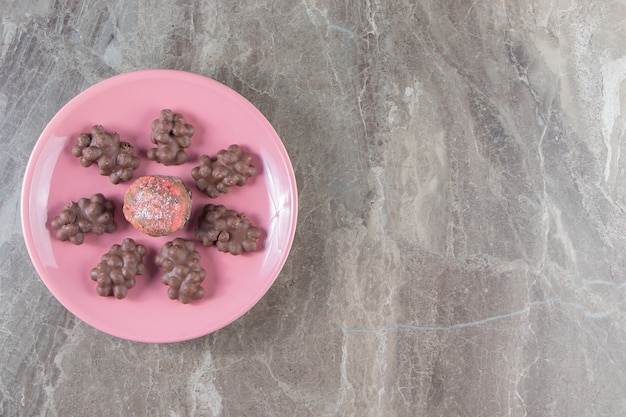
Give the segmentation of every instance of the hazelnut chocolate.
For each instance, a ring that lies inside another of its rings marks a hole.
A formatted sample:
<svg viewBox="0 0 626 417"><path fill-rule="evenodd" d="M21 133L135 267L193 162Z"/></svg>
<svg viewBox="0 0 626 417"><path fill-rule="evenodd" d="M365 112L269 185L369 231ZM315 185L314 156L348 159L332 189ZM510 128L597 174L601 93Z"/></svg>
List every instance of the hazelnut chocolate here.
<svg viewBox="0 0 626 417"><path fill-rule="evenodd" d="M91 133L83 133L77 137L77 143L72 149L72 154L76 157L80 157L81 166L88 167L95 163L98 165L100 175L109 176L110 181L114 184L131 179L135 170L139 165L140 161L134 154L135 149L130 143L121 141L117 132L106 132L103 126L96 125L91 128Z"/></svg>
<svg viewBox="0 0 626 417"><path fill-rule="evenodd" d="M98 235L105 233L112 233L117 230L117 225L114 220L114 214L115 206L113 201L106 199L102 194L98 193L89 198L82 198L75 202L71 202L66 205L60 214L51 220L51 226L57 231L56 236L61 241L70 241L78 246L84 242L84 233L92 233Z"/></svg>
<svg viewBox="0 0 626 417"><path fill-rule="evenodd" d="M216 246L219 251L225 252L234 255L238 255L244 252L251 252L257 250L258 246L258 241L262 233L261 229L253 226L245 214L240 214L233 210L226 209L223 205L217 205L207 204L203 208L196 231L196 235L202 242L204 246Z"/></svg>
<svg viewBox="0 0 626 417"><path fill-rule="evenodd" d="M201 285L205 278L206 274L200 263L200 255L195 249L195 245L194 241L177 238L172 241L165 243L156 258L156 263L163 271L161 278L162 282L169 286L168 295L169 299L178 299L182 304L187 304L194 300L202 298L204 294L204 290Z"/></svg>
<svg viewBox="0 0 626 417"><path fill-rule="evenodd" d="M184 116L179 113L175 113L168 109L161 110L159 119L154 120L151 127L152 131L150 138L152 143L156 144L156 148L149 149L147 155L148 159L154 161L167 165L180 165L187 161L188 156L183 149L190 147L191 139L194 133L194 127L190 124L186 123Z"/></svg>
<svg viewBox="0 0 626 417"><path fill-rule="evenodd" d="M248 178L256 174L256 169L251 163L252 155L242 151L239 145L235 144L229 146L227 150L220 150L214 158L204 155L200 156L200 165L192 169L191 175L195 179L198 190L205 192L210 198L215 198L222 194L230 192L232 186L242 186L247 182Z"/></svg>
<svg viewBox="0 0 626 417"><path fill-rule="evenodd" d="M96 290L100 296L113 296L118 299L125 298L129 290L135 286L135 276L145 273L145 267L142 261L147 249L141 244L136 244L134 240L130 238L125 238L121 245L115 243L106 254L102 256L101 261L96 267L91 270L90 277L97 283Z"/></svg>

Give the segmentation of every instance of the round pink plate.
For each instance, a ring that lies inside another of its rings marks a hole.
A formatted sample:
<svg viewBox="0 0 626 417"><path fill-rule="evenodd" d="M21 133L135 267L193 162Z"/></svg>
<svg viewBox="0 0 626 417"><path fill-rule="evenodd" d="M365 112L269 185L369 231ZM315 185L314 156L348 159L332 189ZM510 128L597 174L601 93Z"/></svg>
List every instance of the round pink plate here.
<svg viewBox="0 0 626 417"><path fill-rule="evenodd" d="M103 81L82 92L62 108L47 125L36 144L28 162L22 189L22 223L27 249L37 271L49 290L73 314L99 330L124 339L155 343L183 341L206 335L227 325L246 313L266 292L275 280L286 260L294 238L297 214L297 188L291 163L282 142L270 124L253 105L237 93L218 82L196 74L171 70L147 70L123 74ZM70 151L78 136L96 124L102 124L107 131L117 131L122 139L134 145L142 163L133 175L172 175L180 177L193 192L193 217L187 227L169 236L154 238L138 232L124 218L122 213L123 195L132 181L113 185L107 177L99 175L96 165L85 169ZM258 251L235 256L196 243L207 275L203 285L205 297L186 305L167 297L167 286L162 283L154 259L163 244L177 237L193 239L199 213L204 204L220 204L247 215L254 225L264 230ZM196 188L190 173L202 154L213 155L232 144L237 144L252 155L258 173L246 184L212 200ZM119 227L115 233L99 236L87 234L82 245L58 241L50 224L68 202L100 192L116 203L115 219ZM113 244L122 242L127 236L146 246L146 273L137 277L137 284L123 300L97 295L90 273ZM151 123L165 107L180 113L195 127L188 163L178 166L165 166L147 159L146 151L154 146L150 141Z"/></svg>

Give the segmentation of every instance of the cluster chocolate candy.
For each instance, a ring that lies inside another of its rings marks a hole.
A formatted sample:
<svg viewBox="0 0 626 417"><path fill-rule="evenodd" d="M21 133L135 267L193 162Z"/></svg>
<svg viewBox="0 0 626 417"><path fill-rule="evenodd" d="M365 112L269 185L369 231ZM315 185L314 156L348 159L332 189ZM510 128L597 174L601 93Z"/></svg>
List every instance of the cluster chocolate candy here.
<svg viewBox="0 0 626 417"><path fill-rule="evenodd" d="M234 144L229 146L227 150L220 150L214 159L206 155L202 155L200 159L200 165L192 170L191 174L195 181L198 189L206 193L209 197L214 198L218 197L222 193L224 194L229 192L232 186L242 186L247 182L248 178L256 174L256 169L251 163L252 155L242 151L239 145Z"/></svg>
<svg viewBox="0 0 626 417"><path fill-rule="evenodd" d="M104 233L112 233L117 230L117 225L114 220L114 212L115 206L112 200L108 200L102 194L98 193L89 198L82 198L75 202L71 202L66 205L60 214L51 221L51 226L57 231L56 235L59 240L64 241L68 240L77 245L83 244L85 233L93 233L100 236Z"/></svg>
<svg viewBox="0 0 626 417"><path fill-rule="evenodd" d="M183 149L190 147L191 138L194 133L194 127L190 124L186 123L185 119L181 113L173 113L170 109L165 109L160 112L160 117L152 122L152 132L150 138L152 142L158 146L149 150L147 154L148 159L154 161L167 165L180 165L187 161L187 155Z"/></svg>
<svg viewBox="0 0 626 417"><path fill-rule="evenodd" d="M262 233L260 229L251 225L250 221L244 214L240 214L233 210L226 209L223 205L218 205L206 204L203 209L196 232L196 236L201 240L204 246L216 246L218 250L235 255L256 250L258 246L258 241Z"/></svg>
<svg viewBox="0 0 626 417"><path fill-rule="evenodd" d="M131 179L134 171L139 165L140 161L134 154L135 149L130 143L121 141L117 132L106 132L103 126L96 125L91 128L91 133L83 133L78 136L77 143L72 149L72 154L76 157L80 157L81 164L85 167L90 167L94 162L98 166L100 175L109 176L110 181L114 184Z"/></svg>
<svg viewBox="0 0 626 417"><path fill-rule="evenodd" d="M107 254L103 255L99 264L91 270L90 277L97 283L96 290L100 296L114 296L118 299L125 298L129 290L135 286L135 276L145 273L145 267L142 261L147 249L141 244L136 244L134 240L130 238L126 238L121 245L114 244Z"/></svg>
<svg viewBox="0 0 626 417"><path fill-rule="evenodd" d="M201 283L205 278L206 274L200 263L200 255L195 249L195 245L194 241L177 238L172 241L168 242L162 247L160 252L156 258L156 265L162 268L163 272L161 279L163 283L169 286L168 295L169 299L178 299L181 303L186 304L192 301L203 297L204 293Z"/></svg>

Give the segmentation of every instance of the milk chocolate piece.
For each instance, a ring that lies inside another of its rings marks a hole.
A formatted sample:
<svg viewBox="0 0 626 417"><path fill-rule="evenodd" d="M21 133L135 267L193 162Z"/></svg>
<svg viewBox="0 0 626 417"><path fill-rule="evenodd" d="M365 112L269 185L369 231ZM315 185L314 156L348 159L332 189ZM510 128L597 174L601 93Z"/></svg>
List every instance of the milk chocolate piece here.
<svg viewBox="0 0 626 417"><path fill-rule="evenodd" d="M127 292L135 286L135 276L145 273L145 267L142 261L147 249L141 244L136 244L134 240L130 238L126 238L121 245L114 244L106 254L102 256L101 261L96 267L91 270L90 277L97 283L96 290L100 296L114 296L118 299L126 298Z"/></svg>
<svg viewBox="0 0 626 417"><path fill-rule="evenodd" d="M245 214L240 214L233 210L226 209L223 205L218 205L206 204L203 209L196 232L196 236L201 240L204 246L216 246L218 250L229 253L233 255L238 255L244 252L251 252L257 250L258 246L258 241L262 233L261 229L251 225L250 221Z"/></svg>
<svg viewBox="0 0 626 417"><path fill-rule="evenodd" d="M201 286L202 281L204 281L206 275L205 271L200 264L200 255L195 249L195 245L194 241L177 238L164 244L156 258L156 264L162 268L163 273L161 277L162 282L169 286L168 295L169 299L178 299L181 303L186 304L203 297L205 291Z"/></svg>
<svg viewBox="0 0 626 417"><path fill-rule="evenodd" d="M60 214L51 221L51 226L57 231L56 235L59 240L64 241L68 240L77 245L83 244L85 233L92 233L98 235L105 233L112 233L117 229L117 225L114 220L114 212L115 206L113 201L106 199L102 194L98 193L89 198L82 198L75 202L71 202L67 204Z"/></svg>
<svg viewBox="0 0 626 417"><path fill-rule="evenodd" d="M110 181L114 184L131 179L134 171L139 165L140 161L134 154L135 149L130 143L121 141L117 132L106 132L103 126L96 125L91 128L91 133L83 133L77 137L77 143L72 149L72 154L76 157L80 157L81 165L88 167L95 163L98 165L100 175L109 176Z"/></svg>
<svg viewBox="0 0 626 417"><path fill-rule="evenodd" d="M165 109L160 112L160 117L152 122L152 132L150 138L152 142L158 146L149 150L147 154L148 159L167 165L179 165L187 161L187 155L183 149L190 147L191 138L194 133L194 127L190 124L186 123L184 116L179 113L173 113L172 110Z"/></svg>
<svg viewBox="0 0 626 417"><path fill-rule="evenodd" d="M192 170L191 174L195 181L198 189L206 193L209 197L214 198L221 194L225 194L230 192L232 186L242 186L247 182L248 178L256 174L256 169L251 163L252 155L242 151L239 145L234 144L229 146L227 150L220 150L214 158L204 155L200 156L200 165Z"/></svg>

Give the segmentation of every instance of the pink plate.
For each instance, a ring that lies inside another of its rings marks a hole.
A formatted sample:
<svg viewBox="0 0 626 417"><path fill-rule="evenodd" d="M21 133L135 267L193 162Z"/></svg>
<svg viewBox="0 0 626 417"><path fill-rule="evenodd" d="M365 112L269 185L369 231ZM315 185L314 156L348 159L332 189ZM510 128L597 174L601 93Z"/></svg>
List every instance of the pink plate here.
<svg viewBox="0 0 626 417"><path fill-rule="evenodd" d="M254 106L236 92L217 82L199 75L174 70L145 70L119 75L101 82L82 92L62 108L47 125L35 146L28 163L22 190L22 223L27 249L38 273L50 291L71 313L99 330L121 338L142 342L161 343L188 340L208 334L229 324L247 312L269 289L286 261L295 234L297 211L297 188L291 163L282 142L270 124ZM133 144L142 162L133 177L154 174L179 176L193 193L193 219L186 228L169 236L154 238L138 232L124 219L121 208L125 191L132 181L114 185L93 166L85 169L71 153L77 134L90 131L94 124L101 124L109 131L118 131L122 140ZM234 256L197 244L207 276L203 284L205 297L186 305L167 297L167 286L162 283L153 258L164 243L176 237L194 239L197 215L204 204L220 204L246 214L252 223L265 231L259 251ZM99 236L87 234L82 245L58 241L49 223L67 203L98 192L115 201L118 229L115 233ZM244 186L235 188L228 194L212 199L197 190L190 173L202 154L214 155L235 142L251 154L258 173ZM127 236L146 246L146 273L137 277L137 283L124 300L98 296L89 272L114 243L121 243ZM154 145L149 141L151 123L165 107L181 113L195 128L188 162L180 166L164 166L148 160L145 152Z"/></svg>

